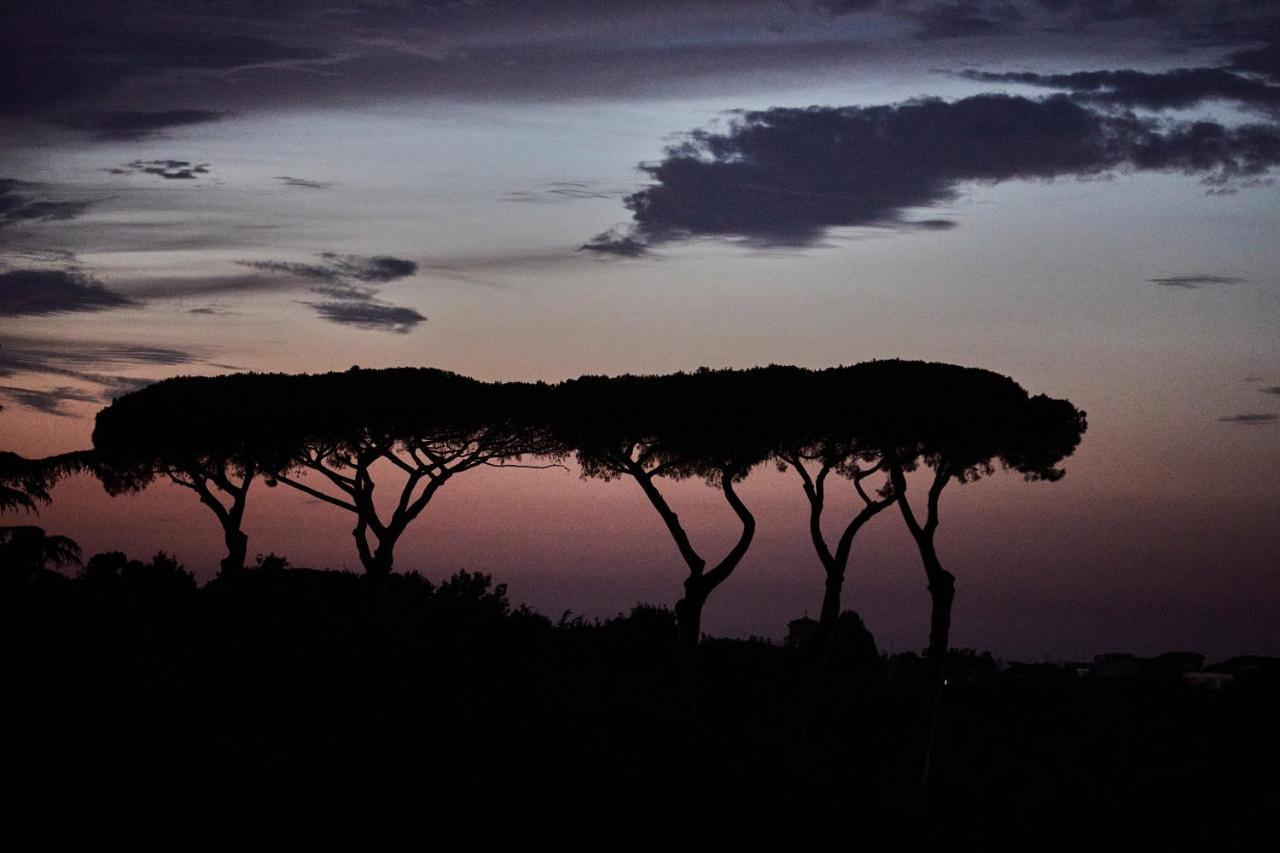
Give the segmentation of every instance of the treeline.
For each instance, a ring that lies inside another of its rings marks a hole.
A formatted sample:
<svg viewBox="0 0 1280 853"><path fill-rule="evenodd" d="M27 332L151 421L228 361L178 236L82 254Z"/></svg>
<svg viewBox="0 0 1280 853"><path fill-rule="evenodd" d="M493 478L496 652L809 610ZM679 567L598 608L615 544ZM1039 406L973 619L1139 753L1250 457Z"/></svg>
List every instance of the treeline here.
<svg viewBox="0 0 1280 853"><path fill-rule="evenodd" d="M9 699L3 745L14 784L5 836L11 849L144 849L143 838L164 849L362 850L449 849L448 830L465 831L468 848L488 848L505 827L525 839L542 819L563 836L587 839L593 814L606 815L601 844L619 846L639 832L756 840L764 828L825 836L852 825L864 840L980 849L1093 838L1126 820L1126 839L1172 850L1185 838L1218 849L1273 824L1280 699L1275 680L1219 691L1189 689L1175 677L1083 678L1064 668L996 669L989 657L953 649L927 812L917 811L907 761L914 744L924 662L911 653L882 657L853 613L841 618L822 702L813 715L807 706L818 648L706 637L698 715L680 713L674 612L646 605L601 621L532 612L509 602L503 587L466 571L434 583L416 573L406 551L399 571L373 582L357 573L293 568L272 557L200 586L172 557L132 560L117 552L92 556L78 573L38 572L17 595L0 596L0 640ZM40 843L17 841L26 826ZM689 813L708 815L689 828Z"/></svg>
<svg viewBox="0 0 1280 853"><path fill-rule="evenodd" d="M243 572L249 547L242 525L254 484L292 488L351 516L355 548L366 573L376 580L392 572L398 540L448 482L477 467L550 466L572 457L586 477L634 480L662 520L686 568L682 594L675 606L682 693L691 709L696 699L702 612L713 591L730 577L751 546L757 517L737 491L748 474L769 462L792 471L809 504L808 529L826 578L817 647L830 650L854 539L875 517L895 507L917 546L931 598L928 671L919 776L925 778L942 687L955 585L935 546L944 487L973 480L1004 468L1031 480L1056 481L1086 428L1085 415L1066 400L1031 395L1006 375L946 364L889 360L821 370L782 366L650 376L585 377L556 384L481 381L427 368L359 369L319 375L249 374L168 379L124 396L98 414L91 452L59 458L51 477L78 463L97 475L112 495L137 491L162 478L192 490L221 525L227 552L221 563L224 577ZM719 492L739 524L735 543L722 554L697 551L684 522L664 497L663 483L694 477ZM833 542L823 532L831 475L851 481L860 500Z"/></svg>

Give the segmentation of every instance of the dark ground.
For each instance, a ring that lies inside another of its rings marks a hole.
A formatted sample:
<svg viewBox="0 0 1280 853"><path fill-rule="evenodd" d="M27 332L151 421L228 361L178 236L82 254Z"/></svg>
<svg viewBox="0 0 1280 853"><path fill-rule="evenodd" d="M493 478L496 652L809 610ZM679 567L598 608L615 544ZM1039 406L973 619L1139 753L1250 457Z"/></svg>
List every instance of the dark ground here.
<svg viewBox="0 0 1280 853"><path fill-rule="evenodd" d="M903 773L916 717L913 658L882 659L854 616L846 619L830 678L803 745L796 738L810 692L811 653L752 641L707 640L701 654L702 689L697 720L676 711L674 626L668 610L645 607L608 621L552 620L511 606L484 576L462 574L437 587L410 573L377 584L347 573L260 569L198 589L176 565L98 562L78 581L43 573L3 590L5 832L9 849L296 849L679 848L944 845L957 849L1111 847L1231 849L1259 830L1274 838L1280 807L1280 678L1265 666L1223 691L1192 690L1168 672L1093 679L1047 665L999 672L980 657L960 655L947 696L928 804L915 806Z"/></svg>

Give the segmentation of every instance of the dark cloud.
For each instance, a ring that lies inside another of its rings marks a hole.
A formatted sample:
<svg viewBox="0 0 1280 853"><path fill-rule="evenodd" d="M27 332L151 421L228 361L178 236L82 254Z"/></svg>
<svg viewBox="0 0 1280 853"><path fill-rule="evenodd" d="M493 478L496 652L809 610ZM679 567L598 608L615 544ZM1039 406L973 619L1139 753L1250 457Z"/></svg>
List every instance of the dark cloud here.
<svg viewBox="0 0 1280 853"><path fill-rule="evenodd" d="M409 308L391 305L372 300L367 301L336 301L316 303L309 303L320 316L331 322L363 329L407 333L427 318L415 310Z"/></svg>
<svg viewBox="0 0 1280 853"><path fill-rule="evenodd" d="M45 316L63 313L96 311L133 306L136 302L107 288L87 275L75 270L18 269L0 273L0 316Z"/></svg>
<svg viewBox="0 0 1280 853"><path fill-rule="evenodd" d="M71 340L50 341L26 338L0 338L0 376L11 376L22 373L38 373L58 375L81 379L92 376L95 382L102 376L95 371L142 365L176 366L190 364L200 361L200 357L189 351L172 348L143 346Z"/></svg>
<svg viewBox="0 0 1280 853"><path fill-rule="evenodd" d="M228 113L201 109L175 109L171 110L152 110L85 111L65 115L55 121L61 126L88 133L94 139L104 141L130 141L160 136L163 131L171 128L210 123L224 118Z"/></svg>
<svg viewBox="0 0 1280 853"><path fill-rule="evenodd" d="M330 266L280 261L237 261L241 266L272 273L278 273L305 279L336 280L340 278L339 273Z"/></svg>
<svg viewBox="0 0 1280 853"><path fill-rule="evenodd" d="M264 275L243 274L231 275L176 276L128 281L127 288L129 294L148 299L161 299L182 298L220 294L248 293L277 290L281 289L278 277Z"/></svg>
<svg viewBox="0 0 1280 853"><path fill-rule="evenodd" d="M172 159L158 159L156 160L135 160L121 167L111 168L105 170L115 175L146 174L170 180L178 179L188 180L209 174L209 164Z"/></svg>
<svg viewBox="0 0 1280 853"><path fill-rule="evenodd" d="M323 318L335 323L366 329L406 333L427 318L415 310L392 305L377 298L376 286L414 275L418 270L417 262L388 256L364 256L327 252L319 255L323 262L318 264L278 261L243 261L238 263L254 269L282 274L318 282L311 287L313 293L326 297L324 302L305 302Z"/></svg>
<svg viewBox="0 0 1280 853"><path fill-rule="evenodd" d="M1280 415L1272 413L1242 413L1218 418L1219 422L1242 425L1263 425L1272 423L1280 419Z"/></svg>
<svg viewBox="0 0 1280 853"><path fill-rule="evenodd" d="M43 185L9 178L0 178L0 228L26 223L71 220L81 215L92 202L57 200L39 197L33 194L42 189Z"/></svg>
<svg viewBox="0 0 1280 853"><path fill-rule="evenodd" d="M417 271L417 264L413 261L387 256L365 256L324 253L320 256L341 276L364 282L374 282L383 283L414 275Z"/></svg>
<svg viewBox="0 0 1280 853"><path fill-rule="evenodd" d="M640 165L655 182L625 199L634 216L630 238L646 245L696 236L742 239L759 245L812 246L831 228L846 226L903 226L907 211L955 199L965 184L1104 175L1118 171L1155 171L1198 175L1216 187L1262 175L1280 163L1280 127L1268 124L1246 124L1230 127L1212 121L1172 122L1095 110L1061 94L1038 99L986 93L952 102L926 98L886 106L785 108L738 113L724 132L696 131L669 149L661 162ZM592 243L607 252L617 241L617 235Z"/></svg>
<svg viewBox="0 0 1280 853"><path fill-rule="evenodd" d="M1280 83L1280 22L1275 22L1270 37L1264 45L1244 50L1236 51L1231 54L1229 68L1236 71L1256 74ZM1247 34L1245 40L1251 40Z"/></svg>
<svg viewBox="0 0 1280 853"><path fill-rule="evenodd" d="M648 247L646 243L619 230L613 229L596 236L582 246L580 250L606 255L612 255L622 257L638 257L647 253Z"/></svg>
<svg viewBox="0 0 1280 853"><path fill-rule="evenodd" d="M50 414L68 415L62 404L67 402L109 403L113 398L151 383L153 378L121 375L112 371L151 366L175 366L195 363L202 360L193 353L178 349L68 340L55 341L25 338L0 338L0 378L27 375L49 376L82 384L75 386L61 384L42 389L14 385L0 386L0 393L15 403ZM84 389L83 385L97 386L97 390Z"/></svg>
<svg viewBox="0 0 1280 853"><path fill-rule="evenodd" d="M334 182L316 181L289 176L275 176L275 179L290 187L313 189L326 189L334 186Z"/></svg>
<svg viewBox="0 0 1280 853"><path fill-rule="evenodd" d="M1271 395L1280 396L1280 386L1272 386L1268 387L1259 389L1260 393L1270 394Z"/></svg>
<svg viewBox="0 0 1280 853"><path fill-rule="evenodd" d="M859 13L872 10L879 6L880 0L812 0L812 8L817 12L833 15L842 15Z"/></svg>
<svg viewBox="0 0 1280 853"><path fill-rule="evenodd" d="M64 408L64 404L70 402L93 403L103 403L101 396L81 389L69 386L59 386L45 390L34 389L16 386L0 385L0 393L14 403L46 414L65 416L72 414Z"/></svg>
<svg viewBox="0 0 1280 853"><path fill-rule="evenodd" d="M48 414L67 416L73 414L64 408L65 403L76 402L102 405L111 403L115 398L151 384L156 380L134 377L68 373L71 377L102 386L97 392L80 387L60 385L45 389L38 389L16 386L0 385L0 393L15 403Z"/></svg>
<svg viewBox="0 0 1280 853"><path fill-rule="evenodd" d="M1092 102L1131 108L1166 109L1185 109L1207 101L1226 101L1270 113L1280 112L1280 86L1221 67L1181 68L1156 73L1127 70L1085 71L1063 74L1044 74L1029 72L1000 72L966 71L960 75L974 81L1011 83L1071 91Z"/></svg>
<svg viewBox="0 0 1280 853"><path fill-rule="evenodd" d="M1197 274L1147 279L1148 282L1167 287L1187 289L1194 289L1206 284L1233 284L1245 282L1246 279L1228 276Z"/></svg>
<svg viewBox="0 0 1280 853"><path fill-rule="evenodd" d="M534 100L663 95L678 91L743 90L775 73L861 66L870 43L881 49L888 40L1001 39L1013 32L1057 43L1061 34L1102 33L1115 44L1149 44L1160 39L1168 49L1213 45L1235 58L1240 70L1274 68L1274 56L1257 52L1277 9L1274 3L1222 0L1079 2L1051 0L484 0L429 2L425 0L220 0L204 3L142 0L87 3L82 0L45 0L0 4L0 31L8 36L0 61L0 115L29 117L96 133L95 120L80 121L84 113L102 113L104 138L135 138L229 111L360 103L401 95L468 100L499 97Z"/></svg>
<svg viewBox="0 0 1280 853"><path fill-rule="evenodd" d="M934 40L1004 35L1015 31L1023 18L1021 11L1012 3L951 2L928 4L914 12L912 16L918 26L914 37L920 40Z"/></svg>
<svg viewBox="0 0 1280 853"><path fill-rule="evenodd" d="M317 45L291 43L287 33L279 40L256 34L285 22L285 5L299 24L309 11L314 20L316 10L303 2L263 4L247 2L204 4L135 0L106 4L87 4L70 0L43 0L39 3L6 3L0 14L0 30L6 33L6 50L0 56L0 75L7 83L0 91L0 115L33 116L58 122L62 105L99 104L123 84L167 77L183 79L188 89L203 79L217 84L218 75L253 67L290 67L329 59L329 52ZM299 27L283 27L307 42L315 40Z"/></svg>
<svg viewBox="0 0 1280 853"><path fill-rule="evenodd" d="M287 274L302 278L345 282L384 283L414 275L419 267L414 261L387 256L363 256L326 252L318 256L325 262L318 264L278 261L239 261L240 265L264 271Z"/></svg>

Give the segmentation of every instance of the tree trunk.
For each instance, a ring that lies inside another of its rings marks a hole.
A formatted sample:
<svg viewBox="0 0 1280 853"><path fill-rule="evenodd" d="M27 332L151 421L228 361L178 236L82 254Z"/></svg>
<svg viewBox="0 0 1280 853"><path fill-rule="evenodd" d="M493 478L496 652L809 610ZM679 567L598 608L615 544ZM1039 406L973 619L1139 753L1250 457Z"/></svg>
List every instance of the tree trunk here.
<svg viewBox="0 0 1280 853"><path fill-rule="evenodd" d="M248 536L237 527L226 527L224 531L224 542L227 549L227 556L220 561L220 574L224 577L242 573L246 564Z"/></svg>
<svg viewBox="0 0 1280 853"><path fill-rule="evenodd" d="M928 588L931 598L930 640L925 662L926 666L925 690L916 762L916 782L921 803L926 798L933 752L942 705L952 608L955 592L955 577L941 567L931 538L918 543L929 580Z"/></svg>
<svg viewBox="0 0 1280 853"><path fill-rule="evenodd" d="M827 569L822 606L820 614L818 636L820 655L820 669L825 668L835 638L841 610L842 592L844 580L844 567L832 567Z"/></svg>
<svg viewBox="0 0 1280 853"><path fill-rule="evenodd" d="M701 619L705 596L698 591L692 577L686 584L686 594L675 606L678 640L678 682L679 699L683 711L691 715L696 714L698 691L698 649L701 633Z"/></svg>
<svg viewBox="0 0 1280 853"><path fill-rule="evenodd" d="M386 577L391 573L394 561L394 540L381 540L372 551L368 546L361 531L354 531L357 544L357 548L362 565L367 576L378 578Z"/></svg>

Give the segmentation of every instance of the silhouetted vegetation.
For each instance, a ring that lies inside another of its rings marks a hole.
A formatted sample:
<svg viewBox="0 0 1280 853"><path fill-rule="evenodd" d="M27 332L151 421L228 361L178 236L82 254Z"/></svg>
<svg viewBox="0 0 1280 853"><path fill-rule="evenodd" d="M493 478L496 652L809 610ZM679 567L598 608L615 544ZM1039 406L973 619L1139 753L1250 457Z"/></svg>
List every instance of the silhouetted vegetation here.
<svg viewBox="0 0 1280 853"><path fill-rule="evenodd" d="M988 654L948 648L956 582L935 547L944 488L1008 469L1030 480L1055 481L1086 430L1085 416L1068 401L1030 395L1012 379L988 371L919 362L881 361L817 371L781 366L649 376L586 377L557 384L488 383L429 369L361 370L319 375L252 374L168 380L122 397L98 416L94 451L35 460L0 453L3 508L35 512L60 476L91 469L113 494L136 491L161 476L194 491L222 525L227 551L218 577L201 588L177 559L161 552L145 563L111 551L82 562L76 543L31 525L0 529L6 647L16 653L12 684L22 700L15 764L32 789L48 790L82 808L120 808L113 767L142 767L152 778L141 794L170 804L176 782L195 799L219 790L256 803L283 795L327 801L335 784L377 801L407 773L437 796L599 798L602 785L628 794L696 783L708 808L739 801L745 786L780 785L803 800L847 803L908 820L924 812L964 828L962 839L1010 838L1066 809L1153 809L1188 784L1210 802L1235 802L1249 820L1263 814L1276 796L1266 765L1280 757L1280 742L1266 718L1278 708L1279 665L1269 659L1235 659L1208 668L1197 654L1173 653L1149 660L1110 654L1088 665L1002 664ZM644 605L610 619L549 618L510 603L504 585L464 570L437 585L415 572L393 573L398 539L452 477L482 466L553 466L569 456L585 477L633 479L663 521L684 564L683 592L673 609ZM794 620L787 644L702 637L702 615L713 591L730 578L753 542L757 518L738 493L738 484L769 460L796 475L808 503L808 530L825 585L819 620ZM930 594L930 635L922 653L885 657L842 597L855 537L895 505L917 547ZM285 485L352 514L363 575L296 568L272 551L250 563L242 525L250 485ZM736 542L721 556L700 553L661 484L692 477L718 491L738 525ZM853 498L832 541L823 530L839 479ZM375 506L374 489L395 479L393 499ZM897 837L924 839L933 824L923 823Z"/></svg>
<svg viewBox="0 0 1280 853"><path fill-rule="evenodd" d="M1021 842L1052 827L1054 841L1085 841L1103 831L1111 841L1232 843L1270 819L1278 790L1272 769L1280 758L1280 661L1250 658L1203 668L1193 655L1101 661L1085 676L1075 666L1002 664L970 649L950 651L928 812L916 812L911 792L898 784L901 756L916 738L915 709L929 663L917 655L882 656L855 613L839 618L822 702L799 745L795 728L808 698L816 645L706 638L697 719L684 716L675 653L679 633L673 611L646 605L605 620L547 617L518 606L486 575L461 572L437 584L412 571L381 577L293 568L274 554L198 589L185 569L163 553L145 562L108 552L89 558L78 576L40 573L8 591L0 607L9 701L4 743L8 777L18 781L7 835L33 827L41 849L132 847L141 842L186 849L375 848L441 844L455 831L482 847L534 825L592 826L593 816L620 813L629 833L657 832L682 818L664 809L676 779L696 779L700 806L726 817L715 838L795 830L796 808L813 808L862 826L868 840L912 845L934 837L977 847ZM1184 679L1187 673L1211 679L1240 674L1226 688L1205 690Z"/></svg>

